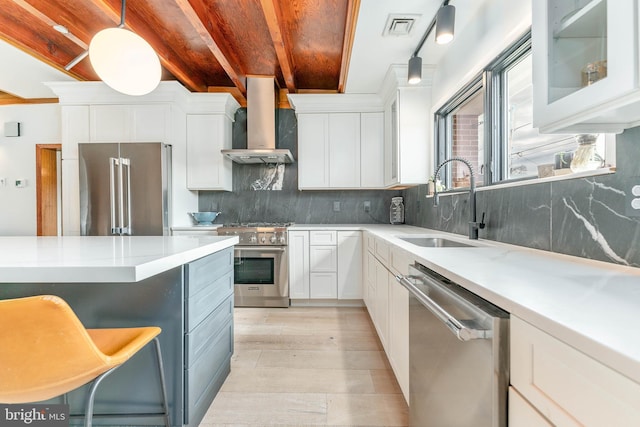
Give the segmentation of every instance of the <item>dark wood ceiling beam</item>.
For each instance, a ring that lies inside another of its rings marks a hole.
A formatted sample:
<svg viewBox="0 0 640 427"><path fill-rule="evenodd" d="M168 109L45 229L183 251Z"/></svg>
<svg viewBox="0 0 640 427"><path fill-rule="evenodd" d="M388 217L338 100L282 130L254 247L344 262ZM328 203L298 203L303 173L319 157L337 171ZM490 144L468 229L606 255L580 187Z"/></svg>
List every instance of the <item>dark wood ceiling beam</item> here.
<svg viewBox="0 0 640 427"><path fill-rule="evenodd" d="M279 5L276 0L260 0L262 8L276 53L286 86L290 93L296 93L296 88L294 72L294 66L291 52L290 45L284 36L284 32L281 28L281 23L283 22L282 15Z"/></svg>
<svg viewBox="0 0 640 427"><path fill-rule="evenodd" d="M207 92L207 84L196 77L192 69L184 63L176 53L165 44L161 37L161 33L162 29L158 28L154 29L149 28L145 21L133 14L127 11L125 25L129 29L144 38L154 49L164 67L190 90L200 92ZM114 8L108 0L91 0L93 4L100 8L114 23L119 24L121 19L120 14L120 8Z"/></svg>
<svg viewBox="0 0 640 427"><path fill-rule="evenodd" d="M234 55L229 50L223 42L225 37L219 31L217 25L211 24L210 20L206 18L204 5L199 1L192 0L191 4L189 0L175 0L176 4L179 6L183 13L231 80L242 96L246 98L246 75L243 71ZM193 2L197 5L198 11L192 4ZM206 21L210 25L205 25Z"/></svg>
<svg viewBox="0 0 640 427"><path fill-rule="evenodd" d="M354 38L356 29L357 21L360 5L360 0L348 0L348 8L345 26L345 30L343 42L342 56L339 81L338 84L338 93L344 93L347 80Z"/></svg>
<svg viewBox="0 0 640 427"><path fill-rule="evenodd" d="M56 25L61 24L56 21L30 4L23 0L12 0L15 4L21 7L37 19L41 21L46 25L53 28ZM60 33L65 37L71 41L84 50L88 49L88 45L82 40L70 32L68 33Z"/></svg>

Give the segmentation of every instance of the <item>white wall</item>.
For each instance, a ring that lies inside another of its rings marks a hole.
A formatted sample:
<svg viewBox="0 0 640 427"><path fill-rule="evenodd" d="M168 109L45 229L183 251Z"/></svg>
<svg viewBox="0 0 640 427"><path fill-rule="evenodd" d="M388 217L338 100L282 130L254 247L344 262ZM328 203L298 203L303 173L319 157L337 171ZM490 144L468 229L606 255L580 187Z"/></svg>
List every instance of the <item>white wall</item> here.
<svg viewBox="0 0 640 427"><path fill-rule="evenodd" d="M25 104L0 106L0 178L4 178L5 186L0 185L0 236L13 235L36 235L37 230L36 207L36 169L35 164L36 144L57 144L61 143L60 108L58 104ZM4 122L21 122L21 137L4 137ZM26 179L27 185L23 188L15 188L15 179Z"/></svg>
<svg viewBox="0 0 640 427"><path fill-rule="evenodd" d="M527 31L531 24L531 0L485 0L474 16L460 33L456 33L455 38L438 64L434 75L432 95L432 103L434 112L438 109L454 94L465 85L499 54L507 47Z"/></svg>

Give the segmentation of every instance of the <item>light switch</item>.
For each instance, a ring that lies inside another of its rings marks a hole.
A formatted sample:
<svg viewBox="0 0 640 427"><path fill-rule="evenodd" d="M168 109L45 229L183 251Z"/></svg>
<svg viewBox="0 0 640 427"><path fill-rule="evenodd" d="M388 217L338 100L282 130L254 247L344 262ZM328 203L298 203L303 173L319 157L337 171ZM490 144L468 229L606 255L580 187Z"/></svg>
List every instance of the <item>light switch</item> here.
<svg viewBox="0 0 640 427"><path fill-rule="evenodd" d="M15 187L18 188L23 188L27 186L27 180L25 179L16 179L15 182Z"/></svg>
<svg viewBox="0 0 640 427"><path fill-rule="evenodd" d="M341 208L340 203L340 201L334 201L333 204L333 211L336 212L340 212Z"/></svg>

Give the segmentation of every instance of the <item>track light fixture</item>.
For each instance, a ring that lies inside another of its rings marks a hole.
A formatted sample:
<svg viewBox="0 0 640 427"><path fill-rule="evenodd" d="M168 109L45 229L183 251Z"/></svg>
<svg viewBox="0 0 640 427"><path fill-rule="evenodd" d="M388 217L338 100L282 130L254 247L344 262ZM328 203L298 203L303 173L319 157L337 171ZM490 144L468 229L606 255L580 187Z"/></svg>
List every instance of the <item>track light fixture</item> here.
<svg viewBox="0 0 640 427"><path fill-rule="evenodd" d="M161 68L159 58L151 46L141 37L135 33L124 28L125 24L126 0L122 0L121 9L121 20L118 27L104 29L97 33L90 42L89 49L81 54L68 64L64 69L69 70L88 55L93 68L103 82L115 90L128 95L144 95L154 90L159 84L161 77Z"/></svg>
<svg viewBox="0 0 640 427"><path fill-rule="evenodd" d="M435 39L437 44L445 44L451 42L454 37L455 15L455 7L451 5L443 5L438 11L436 17L436 32Z"/></svg>
<svg viewBox="0 0 640 427"><path fill-rule="evenodd" d="M439 44L444 44L453 40L454 34L455 12L455 7L449 4L450 0L445 0L432 20L409 61L408 66L408 84L416 84L421 81L422 59L418 55L430 33L436 28L436 42Z"/></svg>
<svg viewBox="0 0 640 427"><path fill-rule="evenodd" d="M408 67L408 83L413 85L418 83L421 81L422 73L422 58L418 56L414 56L409 60Z"/></svg>

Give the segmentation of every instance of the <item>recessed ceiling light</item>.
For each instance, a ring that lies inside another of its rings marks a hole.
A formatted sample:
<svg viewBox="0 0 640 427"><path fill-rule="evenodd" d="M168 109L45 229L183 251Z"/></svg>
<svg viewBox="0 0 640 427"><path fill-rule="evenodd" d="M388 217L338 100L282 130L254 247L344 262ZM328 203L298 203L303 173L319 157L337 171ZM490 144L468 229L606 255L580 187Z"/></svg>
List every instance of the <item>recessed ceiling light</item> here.
<svg viewBox="0 0 640 427"><path fill-rule="evenodd" d="M55 24L57 25L53 25L53 29L63 34L69 34L69 31L67 27L63 25L59 24Z"/></svg>

